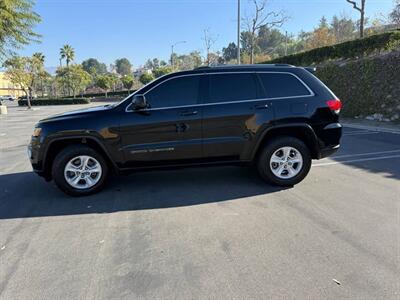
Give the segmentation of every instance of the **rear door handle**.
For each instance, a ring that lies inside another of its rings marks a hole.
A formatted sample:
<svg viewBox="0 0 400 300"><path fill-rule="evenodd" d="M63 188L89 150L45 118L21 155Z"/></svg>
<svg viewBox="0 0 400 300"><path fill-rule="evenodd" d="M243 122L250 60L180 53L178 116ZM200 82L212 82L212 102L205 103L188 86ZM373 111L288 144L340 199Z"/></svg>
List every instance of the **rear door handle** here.
<svg viewBox="0 0 400 300"><path fill-rule="evenodd" d="M260 105L256 105L255 108L258 109L268 109L269 107L269 105L267 104L264 104Z"/></svg>
<svg viewBox="0 0 400 300"><path fill-rule="evenodd" d="M197 115L198 113L198 111L183 111L185 112L181 112L180 115L183 116L188 116Z"/></svg>

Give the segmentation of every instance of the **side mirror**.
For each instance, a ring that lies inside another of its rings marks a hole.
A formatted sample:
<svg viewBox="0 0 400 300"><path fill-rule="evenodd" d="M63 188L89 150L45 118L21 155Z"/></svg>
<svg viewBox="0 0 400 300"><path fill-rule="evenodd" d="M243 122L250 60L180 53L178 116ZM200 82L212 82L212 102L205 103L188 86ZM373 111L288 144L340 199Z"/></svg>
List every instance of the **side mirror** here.
<svg viewBox="0 0 400 300"><path fill-rule="evenodd" d="M135 95L133 98L132 103L135 110L137 110L144 109L148 107L148 104L146 100L144 95Z"/></svg>

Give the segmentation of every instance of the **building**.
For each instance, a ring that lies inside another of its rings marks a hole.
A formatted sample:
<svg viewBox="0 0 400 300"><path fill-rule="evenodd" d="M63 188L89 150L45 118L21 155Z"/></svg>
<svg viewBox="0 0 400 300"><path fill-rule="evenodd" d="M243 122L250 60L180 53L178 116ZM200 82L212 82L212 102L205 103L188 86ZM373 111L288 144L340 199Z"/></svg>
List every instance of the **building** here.
<svg viewBox="0 0 400 300"><path fill-rule="evenodd" d="M17 98L26 94L24 92L19 86L12 84L9 79L7 79L4 72L0 72L0 96L7 95L11 95Z"/></svg>
<svg viewBox="0 0 400 300"><path fill-rule="evenodd" d="M136 78L140 78L141 75L146 74L152 74L152 70L145 67L139 67L133 72L133 76Z"/></svg>

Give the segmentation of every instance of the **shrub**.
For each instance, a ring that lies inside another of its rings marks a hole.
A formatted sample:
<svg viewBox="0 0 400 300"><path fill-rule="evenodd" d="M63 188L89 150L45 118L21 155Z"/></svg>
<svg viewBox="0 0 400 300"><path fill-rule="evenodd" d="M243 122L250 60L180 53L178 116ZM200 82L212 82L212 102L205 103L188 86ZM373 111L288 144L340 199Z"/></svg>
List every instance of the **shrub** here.
<svg viewBox="0 0 400 300"><path fill-rule="evenodd" d="M153 74L151 74L145 73L141 75L139 79L140 82L145 85L154 80L154 78Z"/></svg>
<svg viewBox="0 0 400 300"><path fill-rule="evenodd" d="M316 64L329 60L340 59L349 59L382 52L383 51L390 51L400 46L400 30L375 35L360 39L350 41L330 46L323 47L300 53L282 57L265 62L263 63L284 63L301 66Z"/></svg>
<svg viewBox="0 0 400 300"><path fill-rule="evenodd" d="M82 104L88 104L90 103L90 99L86 98L37 98L39 99L34 99L30 101L32 106L56 105L63 105ZM18 103L19 106L27 106L27 100L19 100Z"/></svg>
<svg viewBox="0 0 400 300"><path fill-rule="evenodd" d="M333 91L343 102L343 108L342 112L343 116L352 117L364 117L376 114L380 115L386 119L395 121L400 119L400 52L395 51L384 55L353 60L344 63L336 62L330 62L317 67L316 75L330 87Z"/></svg>

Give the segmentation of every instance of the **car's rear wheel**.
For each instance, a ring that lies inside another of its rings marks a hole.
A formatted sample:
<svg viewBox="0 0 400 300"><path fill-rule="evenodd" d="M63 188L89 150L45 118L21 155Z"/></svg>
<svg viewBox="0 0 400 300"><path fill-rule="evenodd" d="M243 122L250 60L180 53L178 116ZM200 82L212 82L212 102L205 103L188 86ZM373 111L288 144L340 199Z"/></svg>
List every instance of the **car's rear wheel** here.
<svg viewBox="0 0 400 300"><path fill-rule="evenodd" d="M52 176L57 186L64 192L69 195L76 196L82 196L92 194L98 192L103 188L108 172L108 167L104 158L92 148L82 145L76 145L68 147L59 153L54 160L52 170Z"/></svg>
<svg viewBox="0 0 400 300"><path fill-rule="evenodd" d="M266 181L275 185L284 186L292 186L300 182L305 178L309 171L311 166L311 158L309 150L305 144L299 139L291 137L280 137L274 139L267 143L265 147L262 149L258 159L258 170L261 177Z"/></svg>

